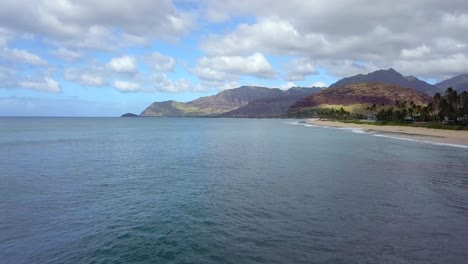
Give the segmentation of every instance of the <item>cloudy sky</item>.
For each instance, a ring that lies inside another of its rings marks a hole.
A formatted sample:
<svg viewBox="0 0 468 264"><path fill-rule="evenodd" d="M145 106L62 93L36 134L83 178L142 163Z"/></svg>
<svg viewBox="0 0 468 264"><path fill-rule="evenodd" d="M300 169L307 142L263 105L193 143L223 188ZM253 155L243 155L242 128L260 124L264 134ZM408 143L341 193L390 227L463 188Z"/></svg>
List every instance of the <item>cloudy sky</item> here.
<svg viewBox="0 0 468 264"><path fill-rule="evenodd" d="M328 85L341 78L359 73L367 73L377 69L392 67L406 75L414 75L433 83L459 74L468 73L468 2L464 0L393 0L389 1L355 0L247 0L157 0L35 0L0 0L0 115L116 116L126 112L139 113L152 102L172 99L186 101L243 85L255 85L284 88L294 86Z"/></svg>

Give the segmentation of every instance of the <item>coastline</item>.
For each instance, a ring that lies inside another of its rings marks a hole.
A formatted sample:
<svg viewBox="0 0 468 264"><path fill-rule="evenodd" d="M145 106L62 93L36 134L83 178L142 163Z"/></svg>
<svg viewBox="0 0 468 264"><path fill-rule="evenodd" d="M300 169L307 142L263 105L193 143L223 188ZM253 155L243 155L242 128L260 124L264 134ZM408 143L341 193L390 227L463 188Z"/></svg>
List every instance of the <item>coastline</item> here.
<svg viewBox="0 0 468 264"><path fill-rule="evenodd" d="M367 124L361 124L345 123L337 121L333 121L318 119L308 119L304 122L310 125L339 128L349 128L360 129L367 133L384 136L395 137L402 139L424 141L436 143L462 145L468 148L468 131L447 130L439 129L432 129L420 127L394 126L382 126Z"/></svg>

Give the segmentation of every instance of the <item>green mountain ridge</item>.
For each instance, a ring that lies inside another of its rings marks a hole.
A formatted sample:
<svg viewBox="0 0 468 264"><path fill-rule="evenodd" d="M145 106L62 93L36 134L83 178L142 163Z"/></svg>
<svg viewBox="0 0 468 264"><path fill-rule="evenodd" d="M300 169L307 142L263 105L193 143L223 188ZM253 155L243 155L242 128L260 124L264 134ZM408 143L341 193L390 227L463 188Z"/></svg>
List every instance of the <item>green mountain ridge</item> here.
<svg viewBox="0 0 468 264"><path fill-rule="evenodd" d="M392 68L386 70L379 70L366 74L360 74L342 79L329 86L331 88L335 88L347 85L359 83L383 83L397 85L403 87L409 88L425 93L431 96L437 92L443 91L437 87L419 79L413 76L404 76Z"/></svg>
<svg viewBox="0 0 468 264"><path fill-rule="evenodd" d="M396 101L402 101L412 102L417 105L425 105L431 101L431 97L424 93L412 89L391 84L381 83L358 83L341 86L336 88L326 89L320 92L307 97L295 103L288 111L288 115L292 117L297 116L303 116L320 109L336 109L342 107L347 111L363 114L365 113L365 108L374 104L379 105L385 105L389 106L394 105Z"/></svg>

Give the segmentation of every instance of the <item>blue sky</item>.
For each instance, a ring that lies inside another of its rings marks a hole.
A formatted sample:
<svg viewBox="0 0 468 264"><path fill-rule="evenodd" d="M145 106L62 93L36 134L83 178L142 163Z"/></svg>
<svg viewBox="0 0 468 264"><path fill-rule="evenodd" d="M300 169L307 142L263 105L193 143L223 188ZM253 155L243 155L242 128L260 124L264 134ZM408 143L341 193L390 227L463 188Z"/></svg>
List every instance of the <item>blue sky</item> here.
<svg viewBox="0 0 468 264"><path fill-rule="evenodd" d="M186 101L244 85L288 88L292 86L326 86L343 77L391 67L406 75L413 75L432 82L468 72L468 36L460 33L468 31L468 5L463 0L444 3L440 1L379 1L375 3L363 0L309 1L267 1L161 0L109 1L38 0L34 2L20 0L0 3L0 116L117 116L126 112L141 113L151 102L169 100Z"/></svg>

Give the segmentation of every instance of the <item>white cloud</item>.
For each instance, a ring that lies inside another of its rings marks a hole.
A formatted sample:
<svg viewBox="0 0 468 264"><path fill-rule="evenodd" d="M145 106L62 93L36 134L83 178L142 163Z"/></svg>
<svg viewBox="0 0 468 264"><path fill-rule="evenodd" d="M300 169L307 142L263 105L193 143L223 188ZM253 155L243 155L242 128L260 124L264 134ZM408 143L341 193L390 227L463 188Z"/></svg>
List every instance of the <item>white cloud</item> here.
<svg viewBox="0 0 468 264"><path fill-rule="evenodd" d="M44 66L48 64L47 62L37 55L28 51L14 48L13 49L5 48L4 48L1 54L1 56L10 61L14 63L21 63L33 65L38 66Z"/></svg>
<svg viewBox="0 0 468 264"><path fill-rule="evenodd" d="M157 73L153 75L154 86L157 91L169 93L173 93L196 92L207 92L208 90L207 88L199 84L195 85L190 81L183 78L174 80L169 79L165 73Z"/></svg>
<svg viewBox="0 0 468 264"><path fill-rule="evenodd" d="M280 89L285 90L286 90L292 87L296 87L297 85L295 83L291 82L286 82L288 83L285 83L281 85L280 84Z"/></svg>
<svg viewBox="0 0 468 264"><path fill-rule="evenodd" d="M158 52L154 52L147 56L146 59L147 63L155 70L158 72L165 72L174 71L175 64L175 60L172 57L164 55Z"/></svg>
<svg viewBox="0 0 468 264"><path fill-rule="evenodd" d="M222 82L225 80L227 80L235 78L234 76L228 76L226 73L218 71L213 69L208 66L202 66L198 65L198 66L193 69L192 69L191 73L195 75L199 78L205 81L211 81Z"/></svg>
<svg viewBox="0 0 468 264"><path fill-rule="evenodd" d="M62 91L59 83L55 80L49 77L44 77L44 79L42 80L28 81L29 80L20 81L19 84L20 87L35 90L52 93L61 93Z"/></svg>
<svg viewBox="0 0 468 264"><path fill-rule="evenodd" d="M303 58L301 59L297 59L293 61L287 66L286 71L286 75L284 79L288 81L299 81L304 80L307 76L318 73L309 60Z"/></svg>
<svg viewBox="0 0 468 264"><path fill-rule="evenodd" d="M130 56L121 56L123 57L114 58L109 61L106 65L109 69L117 73L133 73L137 72L137 66L135 60L135 58Z"/></svg>
<svg viewBox="0 0 468 264"><path fill-rule="evenodd" d="M67 68L64 73L64 78L69 81L75 82L79 84L84 86L97 87L103 87L108 85L106 74L98 67L94 67L92 66L88 69Z"/></svg>
<svg viewBox="0 0 468 264"><path fill-rule="evenodd" d="M326 88L327 86L324 82L320 81L317 81L313 83L309 86L313 87Z"/></svg>
<svg viewBox="0 0 468 264"><path fill-rule="evenodd" d="M51 72L47 70L40 71L33 75L26 75L16 69L7 67L0 65L0 88L4 88L11 89L20 88L33 90L42 92L55 93L60 93L62 92L60 83L51 77L50 76Z"/></svg>
<svg viewBox="0 0 468 264"><path fill-rule="evenodd" d="M240 84L238 82L234 81L230 82L226 82L221 85L217 85L215 88L219 91L222 91L235 88L240 87Z"/></svg>
<svg viewBox="0 0 468 264"><path fill-rule="evenodd" d="M65 48L62 47L58 49L51 52L53 55L60 59L67 61L74 61L83 57L84 55L81 53Z"/></svg>
<svg viewBox="0 0 468 264"><path fill-rule="evenodd" d="M84 73L79 75L79 81L82 83L88 85L86 86L91 86L98 87L105 86L107 85L107 81L101 76L97 75L89 74Z"/></svg>
<svg viewBox="0 0 468 264"><path fill-rule="evenodd" d="M350 67L354 63L378 68L386 68L401 64L416 65L415 63L407 63L406 60L422 60L428 63L435 60L443 61L461 54L468 54L468 35L459 33L468 28L468 7L465 1L430 1L420 0L408 1L402 0L370 2L366 0L346 1L328 1L324 0L308 1L291 1L271 0L241 1L229 0L223 1L205 0L200 5L209 21L225 21L238 17L253 16L255 20L249 23L242 23L224 33L210 35L201 42L201 49L211 56L242 56L259 51L266 55L275 55L279 56L292 55L316 61L327 61L334 69L325 68L327 72L332 72L341 77L341 73L355 72L359 67ZM406 74L422 73L436 78L448 72L441 67L437 71L423 72L419 69L408 67ZM464 64L460 61L451 67L453 75L464 70ZM302 77L287 74L285 79L293 81ZM344 61L348 64L340 67L334 65ZM418 10L416 16L413 10ZM316 67L322 66L314 63Z"/></svg>
<svg viewBox="0 0 468 264"><path fill-rule="evenodd" d="M441 58L436 58L416 60L404 60L398 61L395 65L396 69L398 69L403 72L418 76L427 77L431 78L431 77L440 75L448 77L455 75L464 74L468 72L468 56L462 53L458 53Z"/></svg>
<svg viewBox="0 0 468 264"><path fill-rule="evenodd" d="M157 1L147 0L138 0L130 2L125 0L103 1L84 0L80 1L56 0L38 0L33 2L26 0L18 0L14 1L0 1L0 24L5 28L13 31L29 33L41 36L47 40L69 46L77 46L101 49L107 49L128 44L135 45L141 45L153 39L175 40L194 26L194 16L190 13L178 10L171 0L161 0Z"/></svg>
<svg viewBox="0 0 468 264"><path fill-rule="evenodd" d="M127 93L132 92L137 92L142 91L142 89L140 85L138 83L132 82L123 81L119 80L115 80L113 84L114 88L115 88L121 92Z"/></svg>
<svg viewBox="0 0 468 264"><path fill-rule="evenodd" d="M421 77L438 78L467 72L468 34L460 34L468 29L468 7L465 1L408 0L378 1L359 0L351 1L342 0L332 1L321 0L307 1L257 0L253 1L231 0L173 1L169 0L101 1L40 0L35 1L17 0L13 1L0 1L0 67L11 68L15 74L0 71L0 77L9 81L0 86L19 86L20 80L27 86L36 87L30 83L44 83L43 76L56 76L50 72L32 73L20 72L25 64L34 71L54 70L54 66L77 67L82 68L73 72L63 71L65 79L87 86L98 87L116 83L108 80L123 80L147 88L153 73L168 73L176 70L174 58L157 52L146 55L130 55L118 57L128 47L145 46L145 51L154 45L156 40L170 41L188 55L186 69L201 80L199 86L186 79L178 77L172 80L165 74L156 87L175 92L213 89L224 89L234 83L242 82L246 75L268 80L275 78L278 74L268 60L273 57L279 61L293 57L293 61L281 73L284 82L295 82L303 80L320 70L336 77L344 77L383 68L394 67L406 75L416 75ZM16 38L33 43L39 42L61 61L55 65L55 59L48 62L42 53L35 54L32 50L8 47ZM197 62L190 61L192 54L198 55L200 51L189 49L187 41L194 41L203 54ZM90 57L101 57L98 55L115 56L112 60L96 65ZM226 22L217 33L210 33L213 27L209 22ZM141 61L151 67L151 73L138 73ZM177 43L178 39L192 29L198 30L182 43ZM106 51L95 56L95 51Z"/></svg>
<svg viewBox="0 0 468 264"><path fill-rule="evenodd" d="M404 59L421 59L425 57L431 52L430 48L425 45L423 45L413 49L402 49L401 52L401 57Z"/></svg>
<svg viewBox="0 0 468 264"><path fill-rule="evenodd" d="M198 64L193 71L198 77L204 80L213 80L220 81L226 79L233 80L243 75L256 76L254 77L265 79L272 79L275 77L276 73L267 60L261 53L255 53L247 57L237 56L204 57L198 60Z"/></svg>
<svg viewBox="0 0 468 264"><path fill-rule="evenodd" d="M220 55L239 55L251 53L259 50L274 54L300 54L310 51L309 48L313 46L317 49L323 48L328 42L323 35L314 33L303 35L289 22L284 20L278 20L274 18L266 18L254 24L239 24L234 31L223 36L212 36L202 43L202 49L209 54Z"/></svg>
<svg viewBox="0 0 468 264"><path fill-rule="evenodd" d="M341 78L347 77L363 73L371 72L379 69L379 67L373 64L367 63L358 63L354 61L350 60L315 60L314 64L319 66L322 68L326 69L327 73L333 76Z"/></svg>

